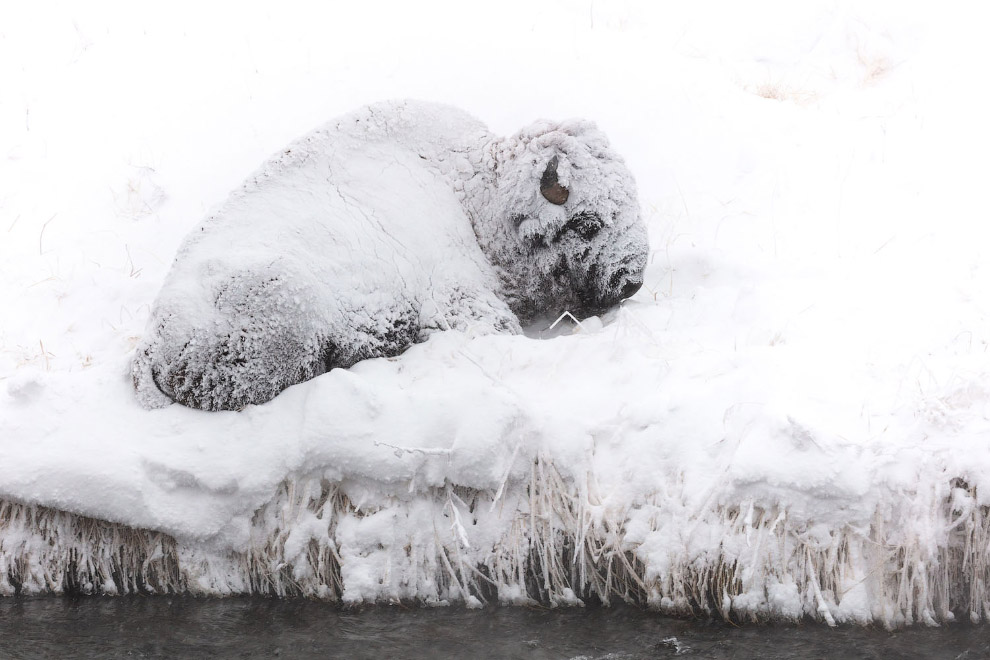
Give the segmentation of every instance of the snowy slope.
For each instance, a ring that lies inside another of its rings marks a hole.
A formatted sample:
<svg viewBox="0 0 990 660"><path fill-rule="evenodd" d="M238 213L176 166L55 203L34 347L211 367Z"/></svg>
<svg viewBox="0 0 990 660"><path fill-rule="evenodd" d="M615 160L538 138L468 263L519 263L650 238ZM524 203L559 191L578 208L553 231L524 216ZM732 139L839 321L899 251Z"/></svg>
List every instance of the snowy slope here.
<svg viewBox="0 0 990 660"><path fill-rule="evenodd" d="M986 204L987 102L979 86L986 49L965 13L925 15L895 3L711 3L673 8L633 3L504 3L483 12L464 3L400 4L385 13L353 4L189 13L178 7L140 15L116 8L0 10L0 352L0 495L10 503L0 508L0 560L21 576L0 589L61 590L68 545L102 539L108 526L69 539L79 520L34 505L167 534L162 546L178 577L158 585L209 594L249 590L362 599L473 600L491 590L500 601L622 595L672 611L711 608L734 618L780 617L896 624L989 616L990 405ZM400 356L332 372L240 413L201 413L176 406L147 412L134 399L126 368L180 238L269 155L314 126L366 102L406 96L462 106L503 136L540 116L594 118L636 175L653 250L643 291L597 325L553 339L444 333ZM89 589L126 590L110 555L92 563Z"/></svg>

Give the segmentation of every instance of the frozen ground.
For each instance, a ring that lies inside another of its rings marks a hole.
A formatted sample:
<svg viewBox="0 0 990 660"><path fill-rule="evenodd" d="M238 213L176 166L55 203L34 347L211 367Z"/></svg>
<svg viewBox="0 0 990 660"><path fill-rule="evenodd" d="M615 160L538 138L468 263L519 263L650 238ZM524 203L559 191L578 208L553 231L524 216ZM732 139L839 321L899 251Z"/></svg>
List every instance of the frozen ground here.
<svg viewBox="0 0 990 660"><path fill-rule="evenodd" d="M813 616L824 621L930 622L990 616L990 378L986 199L989 107L981 84L988 49L972 16L949 9L927 15L896 3L642 3L397 4L388 11L351 2L331 7L173 7L137 14L133 7L0 9L0 491L1 590L60 590L70 552L89 553L116 525L80 533L79 520L35 505L169 535L143 566L173 552L174 576L157 584L206 594L254 590L335 598L570 602L591 592L626 596L671 611L710 608L733 618ZM596 119L636 175L653 250L645 288L597 327L554 339L445 333L393 360L377 360L323 376L239 414L140 409L129 384L128 363L176 247L186 232L271 153L318 124L369 101L408 97L458 104L504 135L541 116ZM119 557L94 558L83 590L121 590Z"/></svg>

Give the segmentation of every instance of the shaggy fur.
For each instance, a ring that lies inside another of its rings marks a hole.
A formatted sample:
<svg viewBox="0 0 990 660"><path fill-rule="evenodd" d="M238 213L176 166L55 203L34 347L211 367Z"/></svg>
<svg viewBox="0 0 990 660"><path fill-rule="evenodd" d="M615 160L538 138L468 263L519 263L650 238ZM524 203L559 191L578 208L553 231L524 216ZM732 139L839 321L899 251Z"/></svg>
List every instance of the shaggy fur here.
<svg viewBox="0 0 990 660"><path fill-rule="evenodd" d="M141 402L150 408L178 403L205 410L234 410L270 400L287 387L366 358L396 355L432 332L454 328L479 332L519 332L522 324L566 310L580 316L601 313L640 288L648 247L631 174L593 123L540 121L508 138L497 138L464 112L444 106L407 102L372 105L309 134L269 162L186 239L155 303L145 338L136 353L132 376Z"/></svg>

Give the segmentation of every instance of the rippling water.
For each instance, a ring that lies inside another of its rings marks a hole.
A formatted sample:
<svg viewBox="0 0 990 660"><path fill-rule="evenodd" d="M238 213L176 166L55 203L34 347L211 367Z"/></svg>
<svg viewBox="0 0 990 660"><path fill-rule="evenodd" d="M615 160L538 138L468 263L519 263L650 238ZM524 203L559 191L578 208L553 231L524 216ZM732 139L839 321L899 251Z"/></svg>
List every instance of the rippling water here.
<svg viewBox="0 0 990 660"><path fill-rule="evenodd" d="M736 627L722 623L674 619L627 607L551 610L514 607L489 609L377 607L346 611L330 605L305 601L282 601L253 598L197 599L187 597L51 598L0 598L0 658L410 658L628 659L681 657L714 659L791 658L893 659L897 658L990 659L990 627L961 624L936 629L916 628L895 632L849 627L831 629L816 624Z"/></svg>

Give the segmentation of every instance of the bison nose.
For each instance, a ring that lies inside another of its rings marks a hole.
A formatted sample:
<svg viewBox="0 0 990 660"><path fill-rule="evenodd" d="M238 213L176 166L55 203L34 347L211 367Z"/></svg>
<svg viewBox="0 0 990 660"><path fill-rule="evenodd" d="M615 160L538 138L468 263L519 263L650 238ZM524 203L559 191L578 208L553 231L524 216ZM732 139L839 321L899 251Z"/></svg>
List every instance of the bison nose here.
<svg viewBox="0 0 990 660"><path fill-rule="evenodd" d="M620 294L623 299L629 298L639 291L642 286L643 282L635 280L629 280L623 287Z"/></svg>

